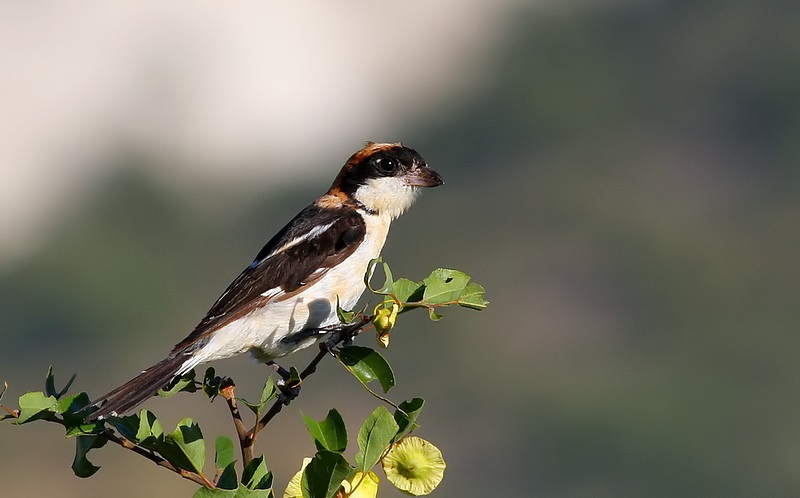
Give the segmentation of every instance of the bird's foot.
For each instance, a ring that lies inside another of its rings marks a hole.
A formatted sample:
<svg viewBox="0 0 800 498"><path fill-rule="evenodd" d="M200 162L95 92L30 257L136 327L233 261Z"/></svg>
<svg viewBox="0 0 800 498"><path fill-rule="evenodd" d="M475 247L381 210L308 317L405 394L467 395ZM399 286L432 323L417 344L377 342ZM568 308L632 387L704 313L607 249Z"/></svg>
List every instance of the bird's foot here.
<svg viewBox="0 0 800 498"><path fill-rule="evenodd" d="M327 339L321 344L321 348L335 355L338 346L346 347L351 346L360 329L349 325L343 325L339 324L328 328L330 333Z"/></svg>
<svg viewBox="0 0 800 498"><path fill-rule="evenodd" d="M291 401L292 401L299 396L301 388L300 382L288 384L282 381L276 383L279 390L277 400L285 405L289 405Z"/></svg>
<svg viewBox="0 0 800 498"><path fill-rule="evenodd" d="M275 383L279 391L277 399L285 405L287 405L292 401L299 396L302 380L296 375L296 371L292 371L288 370L274 362L271 361L266 364L275 371L281 378Z"/></svg>

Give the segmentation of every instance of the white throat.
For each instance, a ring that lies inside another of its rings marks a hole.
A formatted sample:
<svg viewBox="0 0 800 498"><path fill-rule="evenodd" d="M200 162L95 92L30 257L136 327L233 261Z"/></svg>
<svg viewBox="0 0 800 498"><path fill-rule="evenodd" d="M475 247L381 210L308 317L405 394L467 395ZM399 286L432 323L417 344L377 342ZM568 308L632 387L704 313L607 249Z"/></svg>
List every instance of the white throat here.
<svg viewBox="0 0 800 498"><path fill-rule="evenodd" d="M409 185L402 179L394 177L371 178L354 192L354 198L366 207L370 211L395 219L412 205L416 197L418 189Z"/></svg>

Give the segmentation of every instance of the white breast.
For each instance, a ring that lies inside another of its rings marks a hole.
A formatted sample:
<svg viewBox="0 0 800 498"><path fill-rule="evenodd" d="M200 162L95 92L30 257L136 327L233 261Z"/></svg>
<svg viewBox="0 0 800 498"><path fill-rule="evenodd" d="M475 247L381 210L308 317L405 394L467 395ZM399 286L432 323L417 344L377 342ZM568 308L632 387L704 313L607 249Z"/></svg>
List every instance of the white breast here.
<svg viewBox="0 0 800 498"><path fill-rule="evenodd" d="M304 330L336 324L338 320L336 312L337 297L342 308L348 310L355 307L365 288L363 280L369 261L379 256L387 236L391 220L388 215L373 215L362 213L366 223L366 236L354 253L343 262L331 269L315 283L300 293L283 301L275 300L243 317L215 331L206 345L196 352L181 368L184 372L201 363L232 356L249 351L260 360L265 362L285 355L315 343L319 336L314 336L298 341L281 341L285 338Z"/></svg>

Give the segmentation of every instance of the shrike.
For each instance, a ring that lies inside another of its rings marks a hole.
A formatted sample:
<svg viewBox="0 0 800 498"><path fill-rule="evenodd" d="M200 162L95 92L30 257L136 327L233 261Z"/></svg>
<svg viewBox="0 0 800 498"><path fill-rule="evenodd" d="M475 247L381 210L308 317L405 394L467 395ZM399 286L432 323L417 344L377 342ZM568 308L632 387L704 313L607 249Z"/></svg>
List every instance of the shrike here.
<svg viewBox="0 0 800 498"><path fill-rule="evenodd" d="M442 177L429 167L416 151L399 143L383 144L370 142L347 160L328 191L297 215L268 242L255 258L227 288L192 332L174 347L167 357L124 384L96 400L97 410L87 416L88 421L128 412L174 379L200 364L248 352L260 361L268 362L314 344L323 334L339 323L336 308L353 309L365 289L364 277L369 261L379 256L386 239L390 223L411 206L420 188L443 185Z"/></svg>

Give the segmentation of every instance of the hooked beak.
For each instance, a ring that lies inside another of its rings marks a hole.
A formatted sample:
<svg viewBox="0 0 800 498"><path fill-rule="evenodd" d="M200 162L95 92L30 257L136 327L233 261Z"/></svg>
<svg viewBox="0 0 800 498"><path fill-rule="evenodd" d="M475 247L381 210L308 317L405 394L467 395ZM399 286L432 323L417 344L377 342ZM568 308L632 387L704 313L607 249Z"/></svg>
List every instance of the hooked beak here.
<svg viewBox="0 0 800 498"><path fill-rule="evenodd" d="M418 187L435 187L444 184L442 177L437 172L426 166L419 166L410 170L405 176L405 181L409 186Z"/></svg>

